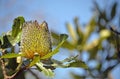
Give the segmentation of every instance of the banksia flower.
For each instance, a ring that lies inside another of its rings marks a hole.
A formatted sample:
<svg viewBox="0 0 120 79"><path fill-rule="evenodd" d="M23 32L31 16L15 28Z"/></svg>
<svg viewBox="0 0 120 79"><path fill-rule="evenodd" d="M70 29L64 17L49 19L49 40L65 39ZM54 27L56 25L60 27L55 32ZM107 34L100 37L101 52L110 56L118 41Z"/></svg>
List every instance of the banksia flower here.
<svg viewBox="0 0 120 79"><path fill-rule="evenodd" d="M47 54L52 51L51 40L51 39L48 27L46 22L44 21L45 22L41 22L43 23L39 25L37 21L32 22L32 21L28 22L25 22L23 25L21 39L21 45L20 49L22 53L23 53L26 58L32 59L36 53L38 53L40 57L41 57Z"/></svg>

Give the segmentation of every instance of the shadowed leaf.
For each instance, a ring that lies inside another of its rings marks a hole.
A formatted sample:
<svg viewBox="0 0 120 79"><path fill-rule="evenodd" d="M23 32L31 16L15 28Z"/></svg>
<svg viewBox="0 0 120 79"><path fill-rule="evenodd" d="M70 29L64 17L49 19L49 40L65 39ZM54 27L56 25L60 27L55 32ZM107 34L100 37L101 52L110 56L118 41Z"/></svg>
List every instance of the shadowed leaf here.
<svg viewBox="0 0 120 79"><path fill-rule="evenodd" d="M12 46L12 45L9 40L7 35L5 35L1 37L1 44L2 42L1 48L7 48Z"/></svg>

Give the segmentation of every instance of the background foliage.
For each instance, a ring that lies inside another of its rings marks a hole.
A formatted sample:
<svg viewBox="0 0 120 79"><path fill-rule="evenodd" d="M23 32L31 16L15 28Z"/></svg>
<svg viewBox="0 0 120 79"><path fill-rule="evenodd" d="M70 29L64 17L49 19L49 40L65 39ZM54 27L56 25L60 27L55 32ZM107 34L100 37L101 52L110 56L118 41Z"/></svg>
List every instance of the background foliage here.
<svg viewBox="0 0 120 79"><path fill-rule="evenodd" d="M101 9L101 8L98 3L94 2L94 9L93 9L95 13L89 22L89 23L84 26L81 26L79 22L79 18L75 18L73 22L74 22L74 25L70 25L72 24L68 22L66 25L68 31L71 38L71 39L65 42L63 46L63 48L65 48L69 50L77 51L79 55L78 59L81 60L85 59L81 56L83 56L83 54L87 54L88 56L87 60L85 62L88 66L88 70L85 69L85 73L81 74L83 75L72 74L74 78L75 79L84 79L88 78L97 79L95 78L102 79L107 78L112 79L111 71L117 66L118 66L120 57L119 48L119 34L116 32L114 31L119 31L119 29L117 27L119 27L120 25L120 16L117 15L118 6L117 2L114 3L110 6L109 11L107 10L108 8ZM58 36L56 33L52 32L53 37L54 37L56 40ZM118 26L116 27L114 24L114 22L116 19L118 23ZM95 66L90 65L90 63L94 63L92 62L96 62L93 65ZM91 36L94 34L98 35L94 37ZM80 67L79 64L76 64L76 67ZM95 38L91 41L90 42L90 38ZM118 19L119 17L119 20L117 20ZM83 27L85 28L80 28ZM117 19L116 18L117 16ZM73 28L74 27L76 28Z"/></svg>

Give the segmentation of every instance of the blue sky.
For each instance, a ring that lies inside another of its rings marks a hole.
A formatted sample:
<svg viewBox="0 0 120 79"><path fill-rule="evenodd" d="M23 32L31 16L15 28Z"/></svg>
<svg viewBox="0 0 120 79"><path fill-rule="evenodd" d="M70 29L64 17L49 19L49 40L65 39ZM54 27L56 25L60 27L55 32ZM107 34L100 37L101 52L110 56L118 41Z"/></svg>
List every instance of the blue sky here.
<svg viewBox="0 0 120 79"><path fill-rule="evenodd" d="M73 19L76 17L77 17L81 20L79 22L82 24L88 23L93 14L92 10L93 6L93 0L0 0L0 35L2 32L6 32L10 30L13 22L13 19L17 17L18 16L24 16L26 21L33 20L38 20L40 22L45 21L43 20L47 21L49 26L50 30L52 30L59 33L67 33L66 26L65 28L65 23L68 22L73 23ZM104 4L108 1L100 0L95 0L101 5L99 6L104 7ZM112 2L112 0L108 0L110 1L108 2ZM56 70L59 71L60 73L60 70ZM58 79L60 78L55 78ZM64 71L63 69L62 71Z"/></svg>
<svg viewBox="0 0 120 79"><path fill-rule="evenodd" d="M92 4L92 0L58 0L26 0L11 0L5 1L7 0L1 0L0 5L0 29L1 29L0 33L5 32L3 31L7 31L12 28L11 27L13 19L18 16L24 16L27 21L32 20L38 20L40 22L44 20L48 22L49 28L58 32L64 32L66 33L65 23L68 22L72 22L73 20L76 16L80 18L80 22L83 23L84 23L88 22L91 17L92 13L91 10ZM4 30L3 28L4 26Z"/></svg>

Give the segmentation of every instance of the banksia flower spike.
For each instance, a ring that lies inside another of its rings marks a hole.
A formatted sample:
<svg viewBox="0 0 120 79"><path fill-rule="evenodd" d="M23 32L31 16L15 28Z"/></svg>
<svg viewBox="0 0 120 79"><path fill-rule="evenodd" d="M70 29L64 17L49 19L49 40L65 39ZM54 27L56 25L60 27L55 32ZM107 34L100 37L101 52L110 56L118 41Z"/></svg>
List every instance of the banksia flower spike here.
<svg viewBox="0 0 120 79"><path fill-rule="evenodd" d="M47 54L52 51L51 40L51 39L47 23L45 21L43 22L39 25L37 21L28 21L30 22L25 22L23 25L21 39L21 45L20 49L22 53L23 53L26 58L32 59L36 53L41 57L46 55Z"/></svg>

